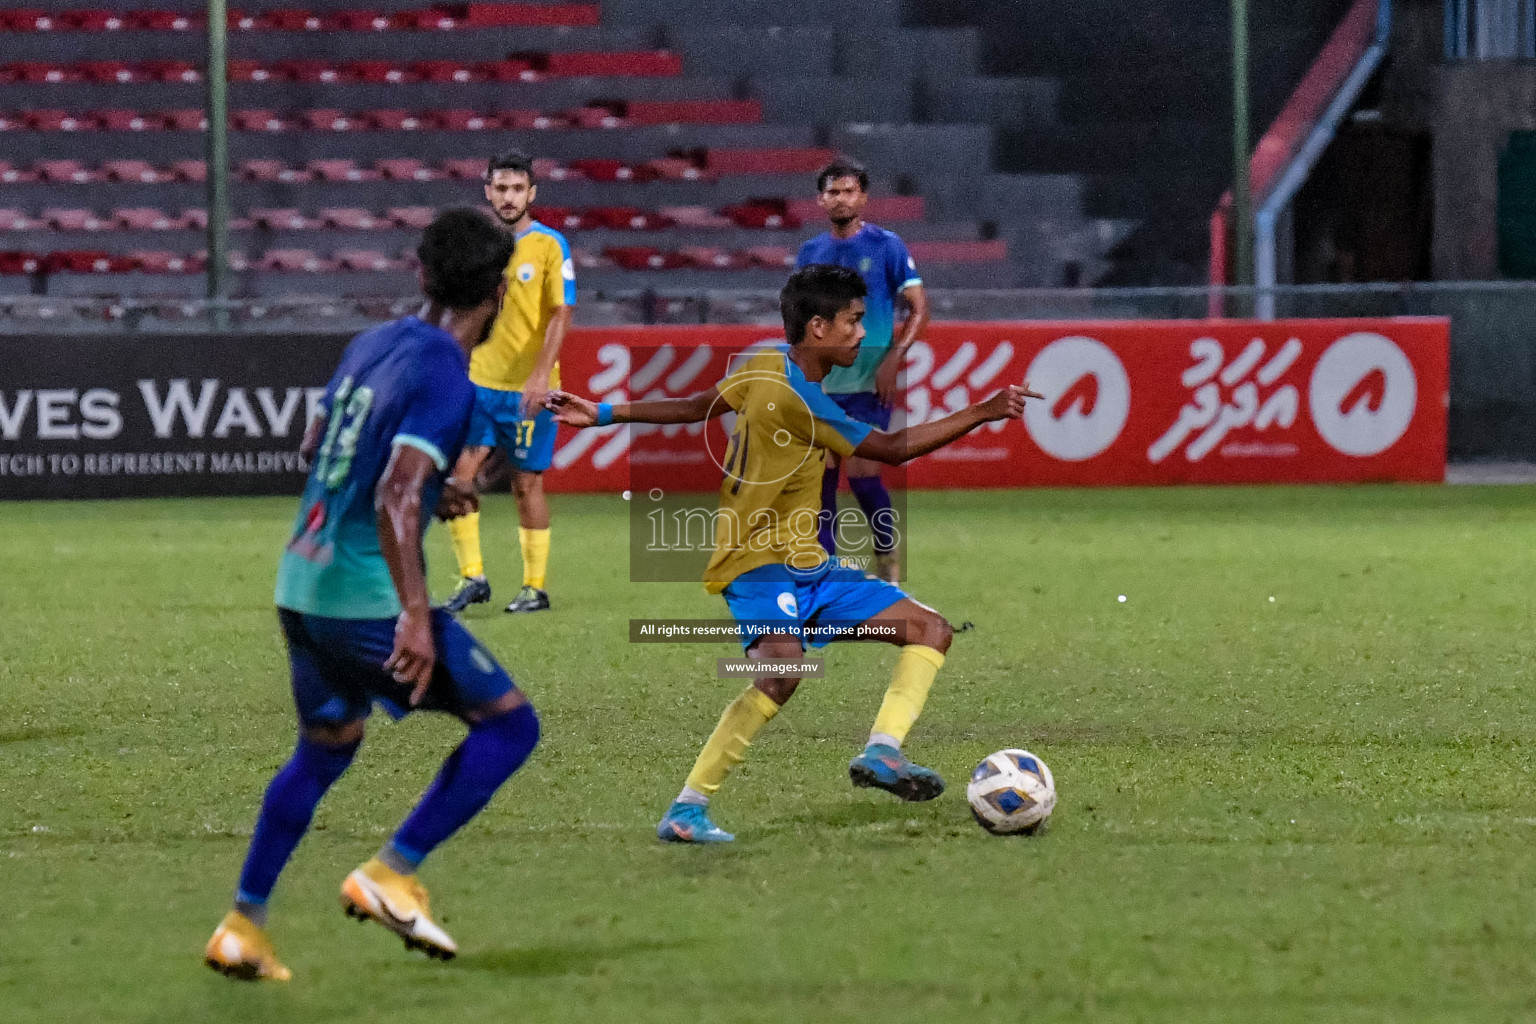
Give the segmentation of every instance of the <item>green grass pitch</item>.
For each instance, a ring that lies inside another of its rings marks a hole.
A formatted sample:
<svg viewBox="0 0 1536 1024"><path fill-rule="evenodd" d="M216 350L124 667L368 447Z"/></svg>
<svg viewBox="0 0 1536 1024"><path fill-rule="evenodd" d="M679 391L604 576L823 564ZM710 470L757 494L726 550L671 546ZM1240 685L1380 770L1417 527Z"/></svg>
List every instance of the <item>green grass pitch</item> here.
<svg viewBox="0 0 1536 1024"><path fill-rule="evenodd" d="M270 595L275 559L294 508L291 499L0 505L0 1021L635 1021L746 1022L811 1021L1507 1021L1536 1019L1536 793L1533 781L1533 491L1526 488L1364 488L944 493L911 497L911 593L977 630L958 637L908 750L949 777L952 790L934 804L908 805L848 785L845 766L868 730L895 652L866 644L832 649L827 680L808 681L716 801L717 820L740 837L731 849L664 847L651 830L736 683L713 678L719 647L628 644L629 617L721 617L724 605L695 586L627 584L625 505L616 496L556 498L550 614L525 618L477 609L470 625L521 680L544 717L546 742L480 818L427 862L423 876L463 955L449 966L408 954L382 929L346 921L335 900L340 879L390 834L460 731L441 717L376 724L353 770L329 796L274 896L272 934L296 978L288 986L234 984L200 965L201 946L226 908L265 781L290 752L294 729ZM991 838L971 823L962 794L967 772L987 752L1019 744L1055 769L1061 800L1046 836ZM493 498L484 517L489 570L502 602L514 594L518 561L511 499ZM453 566L444 535L428 538L440 594Z"/></svg>

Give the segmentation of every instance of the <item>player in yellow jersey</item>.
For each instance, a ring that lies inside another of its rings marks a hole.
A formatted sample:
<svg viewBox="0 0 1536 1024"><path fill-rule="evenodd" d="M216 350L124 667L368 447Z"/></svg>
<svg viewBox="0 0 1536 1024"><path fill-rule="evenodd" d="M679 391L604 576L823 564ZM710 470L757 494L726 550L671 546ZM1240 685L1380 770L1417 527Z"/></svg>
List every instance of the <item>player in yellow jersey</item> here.
<svg viewBox="0 0 1536 1024"><path fill-rule="evenodd" d="M506 612L531 612L550 608L546 580L550 541L550 515L541 477L552 461L556 430L554 416L543 406L546 392L559 386L559 353L570 324L576 293L574 266L567 240L558 232L533 219L531 209L537 193L530 156L514 150L491 158L486 174L485 195L497 217L516 237L516 250L505 271L506 294L488 341L473 352L469 376L476 388L475 410L466 446L452 473L456 486L470 490L481 464L494 446L503 445L514 468L513 489L518 507L524 584ZM481 554L478 511L447 522L460 573L459 587L443 607L453 613L492 597Z"/></svg>
<svg viewBox="0 0 1536 1024"><path fill-rule="evenodd" d="M989 421L1021 418L1026 397L1040 398L1025 385L1006 387L991 398L935 421L887 433L853 419L826 395L820 383L832 367L853 365L864 333L865 283L855 269L819 264L797 269L781 292L781 306L788 345L766 349L741 360L718 385L690 397L614 405L598 404L555 390L546 402L560 421L580 428L621 422L694 423L735 412L715 523L715 549L705 573L706 590L723 595L736 621L747 656L765 661L765 672L726 708L679 794L656 829L661 840L677 842L727 842L735 838L709 820L707 804L755 736L795 692L805 645L822 646L877 618L883 628L870 635L901 647L893 677L864 750L848 766L853 785L880 788L912 802L933 799L945 789L940 775L907 759L900 748L921 710L950 644L951 627L941 614L911 599L896 585L835 564L818 541L822 475L828 453L896 465L935 450Z"/></svg>

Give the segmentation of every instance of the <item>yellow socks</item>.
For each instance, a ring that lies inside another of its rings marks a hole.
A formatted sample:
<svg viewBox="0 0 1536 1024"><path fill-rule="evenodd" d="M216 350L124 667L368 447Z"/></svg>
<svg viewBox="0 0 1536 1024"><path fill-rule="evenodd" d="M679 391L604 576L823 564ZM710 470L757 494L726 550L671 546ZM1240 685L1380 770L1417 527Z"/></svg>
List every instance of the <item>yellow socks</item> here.
<svg viewBox="0 0 1536 1024"><path fill-rule="evenodd" d="M717 725L701 751L686 781L686 787L707 798L717 792L729 771L743 760L753 737L778 713L780 706L754 686L750 686L724 710Z"/></svg>
<svg viewBox="0 0 1536 1024"><path fill-rule="evenodd" d="M519 536L524 570L523 585L542 590L545 586L550 544L550 528L532 529L519 527Z"/></svg>
<svg viewBox="0 0 1536 1024"><path fill-rule="evenodd" d="M870 742L900 747L922 710L935 677L945 660L945 656L934 648L918 645L907 645L902 648L893 673L893 677L873 726Z"/></svg>
<svg viewBox="0 0 1536 1024"><path fill-rule="evenodd" d="M484 569L481 549L479 525L480 514L476 512L446 521L461 577L484 577Z"/></svg>

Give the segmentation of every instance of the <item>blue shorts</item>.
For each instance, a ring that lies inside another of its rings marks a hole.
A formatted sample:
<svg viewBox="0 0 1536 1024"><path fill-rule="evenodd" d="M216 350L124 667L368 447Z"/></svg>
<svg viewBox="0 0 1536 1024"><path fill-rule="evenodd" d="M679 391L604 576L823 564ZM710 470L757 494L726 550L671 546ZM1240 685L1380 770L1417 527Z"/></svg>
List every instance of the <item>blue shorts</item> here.
<svg viewBox="0 0 1536 1024"><path fill-rule="evenodd" d="M881 403L878 394L873 391L841 394L829 394L828 397L854 420L873 426L882 431L888 430L893 412L892 408Z"/></svg>
<svg viewBox="0 0 1536 1024"><path fill-rule="evenodd" d="M304 614L279 607L280 624L287 643L295 702L301 723L306 726L334 726L368 717L374 702L379 704L397 720L411 711L409 697L412 687L398 682L382 666L392 653L396 619L349 620ZM437 661L428 691L418 708L460 714L501 698L516 687L510 676L461 624L441 608L431 610Z"/></svg>
<svg viewBox="0 0 1536 1024"><path fill-rule="evenodd" d="M502 447L517 470L528 472L545 472L551 465L558 426L553 413L546 409L540 409L532 420L524 420L521 414L522 393L477 386L466 447Z"/></svg>
<svg viewBox="0 0 1536 1024"><path fill-rule="evenodd" d="M793 571L783 564L770 564L744 573L728 584L722 594L739 626L741 646L747 651L764 633L787 632L801 637L802 649L806 646L822 647L837 639L852 639L852 626L867 621L908 596L898 587L854 569L836 566L830 558L817 569L807 573Z"/></svg>

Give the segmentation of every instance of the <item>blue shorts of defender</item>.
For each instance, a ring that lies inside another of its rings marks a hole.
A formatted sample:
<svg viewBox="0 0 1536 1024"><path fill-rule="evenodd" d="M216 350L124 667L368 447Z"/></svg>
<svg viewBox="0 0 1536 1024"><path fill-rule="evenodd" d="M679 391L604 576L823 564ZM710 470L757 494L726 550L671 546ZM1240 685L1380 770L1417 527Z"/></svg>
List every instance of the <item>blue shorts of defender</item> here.
<svg viewBox="0 0 1536 1024"><path fill-rule="evenodd" d="M882 404L876 391L840 394L829 394L828 397L855 421L867 424L884 431L889 429L893 408Z"/></svg>
<svg viewBox="0 0 1536 1024"><path fill-rule="evenodd" d="M547 409L540 409L533 419L525 420L521 414L522 392L506 391L478 386L474 387L476 394L466 447L503 447L517 471L544 472L551 466L557 430L554 414Z"/></svg>
<svg viewBox="0 0 1536 1024"><path fill-rule="evenodd" d="M782 564L772 564L753 569L735 578L722 593L738 625L742 647L747 651L763 634L779 632L793 633L801 638L801 646L823 647L837 639L851 639L850 626L867 621L908 596L896 585L869 576L860 570L837 566L828 558L818 569L799 573ZM834 634L833 626L845 632L842 638Z"/></svg>
<svg viewBox="0 0 1536 1024"><path fill-rule="evenodd" d="M514 682L498 662L450 614L438 608L431 609L431 625L438 656L432 679L421 703L413 710L408 701L413 686L397 682L383 666L393 652L396 619L342 619L304 614L279 607L280 624L287 643L295 703L303 726L332 727L367 717L376 702L397 720L414 710L425 709L458 715L499 699L516 688Z"/></svg>

